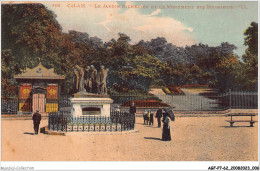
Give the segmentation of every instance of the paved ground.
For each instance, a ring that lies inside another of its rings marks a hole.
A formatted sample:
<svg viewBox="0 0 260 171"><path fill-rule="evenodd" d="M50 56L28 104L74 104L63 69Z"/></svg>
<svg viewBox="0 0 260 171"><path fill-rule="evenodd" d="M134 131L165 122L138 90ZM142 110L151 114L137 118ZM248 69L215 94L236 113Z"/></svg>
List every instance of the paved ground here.
<svg viewBox="0 0 260 171"><path fill-rule="evenodd" d="M64 136L58 136L41 134L37 135L31 135L33 132L32 120L8 120L2 119L2 142L1 153L3 161L258 161L258 126L256 123L255 127L248 127L249 123L239 123L237 127L230 128L226 122L227 117L176 117L176 121L171 124L171 128L172 142L165 142L161 141L161 129L154 126L143 125L141 116L136 118L137 122L136 127L140 132L127 134L125 133L109 135L96 135L85 133L71 133ZM41 126L47 125L47 120L43 120Z"/></svg>

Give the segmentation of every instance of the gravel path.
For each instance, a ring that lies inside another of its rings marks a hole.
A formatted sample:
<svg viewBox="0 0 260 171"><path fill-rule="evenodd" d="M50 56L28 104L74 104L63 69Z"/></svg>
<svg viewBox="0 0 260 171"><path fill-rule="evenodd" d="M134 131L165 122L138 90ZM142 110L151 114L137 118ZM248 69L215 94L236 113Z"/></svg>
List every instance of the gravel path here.
<svg viewBox="0 0 260 171"><path fill-rule="evenodd" d="M136 127L139 131L134 133L108 134L96 135L85 133L80 133L68 134L65 136L58 136L41 134L37 135L31 135L33 132L33 125L31 120L8 120L2 119L2 147L1 153L3 161L257 161L258 157L258 124L255 124L255 127L248 127L249 123L238 123L236 128L230 128L226 122L227 117L176 117L176 121L171 124L171 129L172 141L168 142L160 141L162 132L161 128L157 128L156 125L152 126L142 125L143 121L141 117L137 117L137 122ZM41 127L47 125L47 120L42 120Z"/></svg>

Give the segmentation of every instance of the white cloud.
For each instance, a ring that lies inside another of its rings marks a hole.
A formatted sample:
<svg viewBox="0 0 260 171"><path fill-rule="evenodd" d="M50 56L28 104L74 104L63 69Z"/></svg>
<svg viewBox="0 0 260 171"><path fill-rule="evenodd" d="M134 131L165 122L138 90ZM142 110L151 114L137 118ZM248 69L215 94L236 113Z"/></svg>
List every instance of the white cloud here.
<svg viewBox="0 0 260 171"><path fill-rule="evenodd" d="M158 14L162 11L159 9L158 9L152 13L151 16L153 16Z"/></svg>
<svg viewBox="0 0 260 171"><path fill-rule="evenodd" d="M157 10L151 13L150 15L145 15L148 16L154 16L160 13L161 11L161 9L157 9Z"/></svg>
<svg viewBox="0 0 260 171"><path fill-rule="evenodd" d="M53 3L45 2L44 3L46 6L57 14L57 19L63 28L65 32L69 30L75 30L83 32L87 32L91 36L96 36L100 38L104 41L109 41L113 38L117 38L119 32L127 34L131 38L132 42L130 43L136 43L142 40L148 41L159 36L166 38L168 42L172 43L178 46L192 45L197 42L193 39L190 33L194 30L192 28L184 26L181 22L169 17L161 17L155 16L161 12L160 8L148 15L143 15L137 10L133 8L127 9L122 12L119 8L93 8L94 4L103 6L104 4L117 6L118 4L115 2L60 2L61 7L52 7L51 4ZM73 3L77 5L81 4L85 4L87 8L70 8L66 6L70 3ZM128 6L130 3L127 3Z"/></svg>

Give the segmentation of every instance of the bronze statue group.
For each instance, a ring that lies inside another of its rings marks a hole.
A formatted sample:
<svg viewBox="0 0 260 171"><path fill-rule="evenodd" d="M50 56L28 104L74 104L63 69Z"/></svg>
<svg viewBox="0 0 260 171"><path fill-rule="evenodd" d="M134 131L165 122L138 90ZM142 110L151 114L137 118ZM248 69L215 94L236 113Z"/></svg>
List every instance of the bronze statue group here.
<svg viewBox="0 0 260 171"><path fill-rule="evenodd" d="M108 73L109 70L104 68L103 64L102 67L101 65L99 72L92 64L91 66L87 66L85 69L77 65L76 65L74 69L75 76L76 76L74 80L74 86L75 92L85 92L97 94L107 94L106 80Z"/></svg>

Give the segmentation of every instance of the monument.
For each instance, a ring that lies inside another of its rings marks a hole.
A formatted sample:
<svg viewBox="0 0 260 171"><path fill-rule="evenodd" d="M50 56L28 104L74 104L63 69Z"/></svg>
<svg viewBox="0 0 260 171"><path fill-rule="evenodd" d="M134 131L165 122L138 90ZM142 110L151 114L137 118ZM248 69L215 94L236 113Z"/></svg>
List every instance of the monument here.
<svg viewBox="0 0 260 171"><path fill-rule="evenodd" d="M71 98L72 110L71 112L73 117L90 116L110 116L110 104L114 102L113 101L107 94L106 80L108 71L108 69L106 69L102 65L99 73L93 65L89 66L85 69L77 65L74 69L75 76L74 83L74 89L76 93L74 95L73 93L73 98Z"/></svg>

